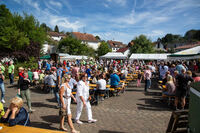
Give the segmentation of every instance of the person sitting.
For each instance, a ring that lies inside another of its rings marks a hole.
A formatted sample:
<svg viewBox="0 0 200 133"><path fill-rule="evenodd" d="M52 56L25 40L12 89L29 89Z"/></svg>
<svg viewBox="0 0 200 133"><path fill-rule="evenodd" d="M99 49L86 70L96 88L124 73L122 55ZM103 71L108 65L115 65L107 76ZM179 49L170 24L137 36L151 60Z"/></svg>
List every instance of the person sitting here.
<svg viewBox="0 0 200 133"><path fill-rule="evenodd" d="M115 69L113 72L112 70L112 74L110 76L110 86L111 84L110 88L114 88L115 89L115 93L116 91L118 96L120 91L116 89L120 86L119 85L120 79L118 75L117 76L118 71ZM111 94L114 96L116 95L112 92Z"/></svg>
<svg viewBox="0 0 200 133"><path fill-rule="evenodd" d="M4 117L4 113L5 114L3 105L0 101L0 119L3 115Z"/></svg>
<svg viewBox="0 0 200 133"><path fill-rule="evenodd" d="M103 95L105 94L106 86L106 81L103 77L103 74L100 74L99 78L96 84L97 84L97 89L95 95L97 101L98 103L99 97L98 95L104 94ZM101 97L102 102L104 99L104 97Z"/></svg>
<svg viewBox="0 0 200 133"><path fill-rule="evenodd" d="M20 125L29 126L30 124L29 114L28 113L25 108L21 107L23 106L23 101L22 99L18 97L14 97L11 101L10 105L9 106L9 107L6 112L1 119L1 122L4 123L8 123L10 127L11 126Z"/></svg>
<svg viewBox="0 0 200 133"><path fill-rule="evenodd" d="M176 89L175 85L173 81L173 77L170 75L167 76L166 90L168 91L164 91L163 94L168 95L170 96L175 95L175 89Z"/></svg>

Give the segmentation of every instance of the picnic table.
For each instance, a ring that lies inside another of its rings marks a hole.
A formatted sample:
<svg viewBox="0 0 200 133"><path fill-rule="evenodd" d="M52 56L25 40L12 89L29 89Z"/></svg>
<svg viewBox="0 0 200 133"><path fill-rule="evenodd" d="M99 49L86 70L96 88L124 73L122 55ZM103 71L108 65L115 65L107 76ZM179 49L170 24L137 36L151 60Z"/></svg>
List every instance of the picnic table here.
<svg viewBox="0 0 200 133"><path fill-rule="evenodd" d="M18 125L10 127L10 126L7 125L9 124L0 123L0 127L2 127L2 130L1 128L0 133L67 133L62 131L57 131L45 129L38 128L25 126Z"/></svg>

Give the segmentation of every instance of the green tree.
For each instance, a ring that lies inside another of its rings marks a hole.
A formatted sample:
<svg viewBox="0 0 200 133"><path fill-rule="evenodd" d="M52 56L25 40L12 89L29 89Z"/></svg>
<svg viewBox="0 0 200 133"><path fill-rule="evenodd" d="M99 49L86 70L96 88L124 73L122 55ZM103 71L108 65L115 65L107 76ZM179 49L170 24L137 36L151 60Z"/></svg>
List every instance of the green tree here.
<svg viewBox="0 0 200 133"><path fill-rule="evenodd" d="M43 23L39 26L44 29L45 32L48 32L53 30L44 23Z"/></svg>
<svg viewBox="0 0 200 133"><path fill-rule="evenodd" d="M59 42L58 48L59 52L67 53L71 55L83 55L94 56L95 53L94 49L91 48L86 45L88 44L82 44L81 41L74 38L70 36L69 36L65 38Z"/></svg>
<svg viewBox="0 0 200 133"><path fill-rule="evenodd" d="M59 29L57 25L56 25L54 29L54 32L58 32L59 34Z"/></svg>
<svg viewBox="0 0 200 133"><path fill-rule="evenodd" d="M107 43L104 41L103 40L97 50L98 57L99 56L101 56L107 54L107 53L112 51L109 47Z"/></svg>
<svg viewBox="0 0 200 133"><path fill-rule="evenodd" d="M189 41L199 41L200 39L200 30L190 30L186 32L184 37Z"/></svg>
<svg viewBox="0 0 200 133"><path fill-rule="evenodd" d="M5 5L0 5L0 47L1 51L0 56L1 57L9 56L18 59L20 58L21 61L26 60L30 57L33 56L38 57L39 55L38 51L42 48L42 44L43 44L46 38L46 34L44 30L44 29L39 26L39 22L34 18L34 16L24 13L23 17L16 13L12 14L6 7ZM27 50L31 50L32 51L27 51Z"/></svg>
<svg viewBox="0 0 200 133"><path fill-rule="evenodd" d="M95 37L97 40L101 40L99 36L95 36Z"/></svg>
<svg viewBox="0 0 200 133"><path fill-rule="evenodd" d="M170 44L183 43L185 42L185 39L181 36L180 35L166 34L165 37L164 36L161 40L161 43L166 47Z"/></svg>
<svg viewBox="0 0 200 133"><path fill-rule="evenodd" d="M153 53L154 51L153 46L151 40L146 37L145 35L140 35L140 36L135 38L135 39L131 41L132 43L133 41L134 45L130 47L130 54L135 53Z"/></svg>

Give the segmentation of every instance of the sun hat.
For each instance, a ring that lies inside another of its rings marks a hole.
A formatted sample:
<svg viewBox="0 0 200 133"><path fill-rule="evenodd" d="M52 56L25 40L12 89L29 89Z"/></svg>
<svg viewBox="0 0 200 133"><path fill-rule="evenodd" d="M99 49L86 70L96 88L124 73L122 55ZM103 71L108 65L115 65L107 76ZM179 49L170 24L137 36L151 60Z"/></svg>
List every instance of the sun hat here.
<svg viewBox="0 0 200 133"><path fill-rule="evenodd" d="M19 67L18 70L24 70L24 68L23 67Z"/></svg>

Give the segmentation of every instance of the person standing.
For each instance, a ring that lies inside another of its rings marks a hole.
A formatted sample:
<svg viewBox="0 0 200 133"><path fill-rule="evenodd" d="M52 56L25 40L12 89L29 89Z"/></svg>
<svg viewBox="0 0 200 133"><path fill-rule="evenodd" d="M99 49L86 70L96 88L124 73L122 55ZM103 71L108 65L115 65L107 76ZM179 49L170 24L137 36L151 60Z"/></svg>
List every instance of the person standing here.
<svg viewBox="0 0 200 133"><path fill-rule="evenodd" d="M141 71L140 69L138 72L137 83L137 87L141 87L142 76Z"/></svg>
<svg viewBox="0 0 200 133"><path fill-rule="evenodd" d="M90 103L91 98L89 94L89 82L85 81L87 80L87 74L85 73L80 76L80 80L77 85L77 91L76 95L77 103L77 108L76 117L75 119L76 123L81 124L82 124L84 123L79 120L80 118L83 107L86 107L88 118L88 123L93 123L97 121L96 119L93 119L92 115L92 111Z"/></svg>
<svg viewBox="0 0 200 133"><path fill-rule="evenodd" d="M12 61L10 61L9 64L8 70L10 82L11 86L14 82L14 70L15 68Z"/></svg>
<svg viewBox="0 0 200 133"><path fill-rule="evenodd" d="M58 91L59 90L56 86L57 79L56 72L55 71L57 70L53 70L52 72L48 72L49 74L46 79L47 81L48 86L50 87L50 91L52 91L52 89L56 100L58 104L58 108L60 105L60 103Z"/></svg>
<svg viewBox="0 0 200 133"><path fill-rule="evenodd" d="M179 73L180 75L182 73L182 69L184 69L186 72L186 68L183 66L181 61L178 61L178 66L177 64L176 69Z"/></svg>
<svg viewBox="0 0 200 133"><path fill-rule="evenodd" d="M28 109L29 107L29 112L31 112L36 111L32 109L31 106L31 102L30 91L29 87L30 83L30 80L28 78L28 73L23 73L24 78L20 78L18 82L18 87L20 90L20 94L23 100L24 99L25 99L26 96L27 103Z"/></svg>
<svg viewBox="0 0 200 133"><path fill-rule="evenodd" d="M166 66L164 62L161 62L160 66L159 67L159 79L162 80L165 78L165 75L168 70L168 66Z"/></svg>
<svg viewBox="0 0 200 133"><path fill-rule="evenodd" d="M70 126L71 130L72 133L79 133L79 131L76 131L73 125L72 120L72 115L70 107L71 103L71 99L72 97L75 102L76 100L72 93L72 89L70 87L69 82L71 78L71 76L66 74L64 74L63 79L63 84L61 86L59 96L60 94L61 107L59 113L60 117L61 115L60 124L60 129L65 130L63 131L67 131L66 127L65 129L64 126L64 120L66 115L68 119L68 125Z"/></svg>
<svg viewBox="0 0 200 133"><path fill-rule="evenodd" d="M176 78L177 86L176 92L175 97L176 95L175 100L175 110L177 110L178 102L180 98L181 102L181 109L184 109L185 105L185 99L187 95L188 87L188 83L189 81L193 82L193 81L192 77L186 74L186 70L185 69L181 69L181 74L178 74Z"/></svg>
<svg viewBox="0 0 200 133"><path fill-rule="evenodd" d="M87 74L89 80L91 77L91 70L89 66L90 65L86 65L86 69L85 73Z"/></svg>
<svg viewBox="0 0 200 133"><path fill-rule="evenodd" d="M5 71L5 68L0 62L0 70L2 73L3 75Z"/></svg>
<svg viewBox="0 0 200 133"><path fill-rule="evenodd" d="M1 70L0 73L0 82L1 96L1 102L4 103L5 103L4 96L5 96L5 92L4 81L5 78Z"/></svg>
<svg viewBox="0 0 200 133"><path fill-rule="evenodd" d="M29 67L28 70L28 78L32 84L33 77L33 73Z"/></svg>
<svg viewBox="0 0 200 133"><path fill-rule="evenodd" d="M76 65L72 68L72 72L70 73L72 73L72 77L76 77L77 76L79 72L79 68L77 64L74 64Z"/></svg>
<svg viewBox="0 0 200 133"><path fill-rule="evenodd" d="M145 69L144 74L145 86L144 91L147 92L147 88L148 90L151 86L151 78L152 74L150 69L149 66L146 66L146 71Z"/></svg>

